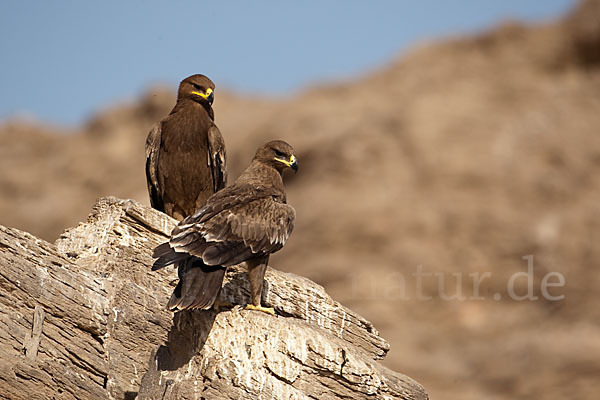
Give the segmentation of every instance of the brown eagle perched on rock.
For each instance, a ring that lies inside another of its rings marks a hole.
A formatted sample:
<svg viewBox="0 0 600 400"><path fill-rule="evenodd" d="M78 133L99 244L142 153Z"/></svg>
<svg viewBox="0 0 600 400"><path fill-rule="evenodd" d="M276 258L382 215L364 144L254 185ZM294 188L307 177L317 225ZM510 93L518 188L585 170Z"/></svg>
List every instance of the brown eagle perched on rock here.
<svg viewBox="0 0 600 400"><path fill-rule="evenodd" d="M156 270L174 263L178 263L179 282L172 295L167 306L170 310L197 308L208 309L213 305L221 287L226 268L242 262L246 263L250 282L252 304L245 308L255 309L273 314L273 309L262 307L261 298L264 276L270 254L280 250L289 238L295 222L295 209L287 204L282 177L283 171L289 167L297 172L298 164L292 147L284 141L275 140L268 143L258 149L250 165L234 184L212 195L201 209L182 221L173 230L169 241L156 247L153 254L157 259L151 269ZM192 257L203 261L192 263L184 262Z"/></svg>
<svg viewBox="0 0 600 400"><path fill-rule="evenodd" d="M169 115L155 125L146 139L146 174L149 194L152 207L178 220L182 220L203 206L207 199L214 193L226 186L226 155L224 141L218 128L214 123L214 115L212 107L215 86L209 78L203 75L197 74L184 79L180 84L176 104Z"/></svg>

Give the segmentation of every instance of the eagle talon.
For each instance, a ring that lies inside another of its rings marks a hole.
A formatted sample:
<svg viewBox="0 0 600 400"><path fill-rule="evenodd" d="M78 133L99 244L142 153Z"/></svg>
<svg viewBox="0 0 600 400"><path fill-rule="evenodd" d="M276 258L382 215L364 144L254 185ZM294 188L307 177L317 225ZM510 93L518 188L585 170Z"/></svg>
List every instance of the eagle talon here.
<svg viewBox="0 0 600 400"><path fill-rule="evenodd" d="M243 309L248 310L252 310L261 311L271 315L275 315L274 309L270 307L266 307L251 305L253 304L249 304Z"/></svg>

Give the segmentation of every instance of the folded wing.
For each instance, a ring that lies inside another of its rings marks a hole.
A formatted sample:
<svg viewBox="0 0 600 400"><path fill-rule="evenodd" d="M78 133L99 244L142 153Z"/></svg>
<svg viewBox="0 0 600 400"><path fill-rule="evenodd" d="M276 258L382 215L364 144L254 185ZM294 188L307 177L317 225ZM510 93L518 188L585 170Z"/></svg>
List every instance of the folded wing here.
<svg viewBox="0 0 600 400"><path fill-rule="evenodd" d="M170 241L156 248L153 256L158 257L152 269L157 269L192 256L199 258L207 265L231 266L251 258L276 252L283 247L292 232L295 221L295 210L275 196L263 193L259 198L245 198L237 204L228 197L229 204L219 209L218 202L213 202L182 222L174 230Z"/></svg>

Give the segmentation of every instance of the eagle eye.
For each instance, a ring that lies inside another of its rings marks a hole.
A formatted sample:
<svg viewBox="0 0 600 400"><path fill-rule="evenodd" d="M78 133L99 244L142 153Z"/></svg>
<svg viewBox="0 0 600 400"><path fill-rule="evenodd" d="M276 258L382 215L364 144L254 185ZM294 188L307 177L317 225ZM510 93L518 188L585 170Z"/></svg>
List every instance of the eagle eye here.
<svg viewBox="0 0 600 400"><path fill-rule="evenodd" d="M275 155L278 157L285 157L285 154L282 152L278 150L275 150L274 148Z"/></svg>

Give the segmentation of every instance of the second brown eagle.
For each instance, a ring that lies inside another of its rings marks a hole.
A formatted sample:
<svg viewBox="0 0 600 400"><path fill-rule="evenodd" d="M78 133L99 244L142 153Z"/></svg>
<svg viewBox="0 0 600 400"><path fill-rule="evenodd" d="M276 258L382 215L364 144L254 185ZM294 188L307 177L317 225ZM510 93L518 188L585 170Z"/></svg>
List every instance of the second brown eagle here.
<svg viewBox="0 0 600 400"><path fill-rule="evenodd" d="M156 247L152 256L158 258L153 265L154 270L176 263L179 267L179 282L172 295L167 307L172 310L193 308L208 309L213 305L221 287L226 268L243 262L247 264L251 290L251 304L247 308L273 313L273 309L262 307L261 298L264 276L270 254L281 249L291 234L295 221L295 209L287 204L282 177L283 171L288 168L297 171L298 165L293 148L284 141L271 141L258 149L250 165L232 186L227 187L212 195L203 207L179 223L174 229L168 242ZM197 261L193 263L187 262L191 257Z"/></svg>

